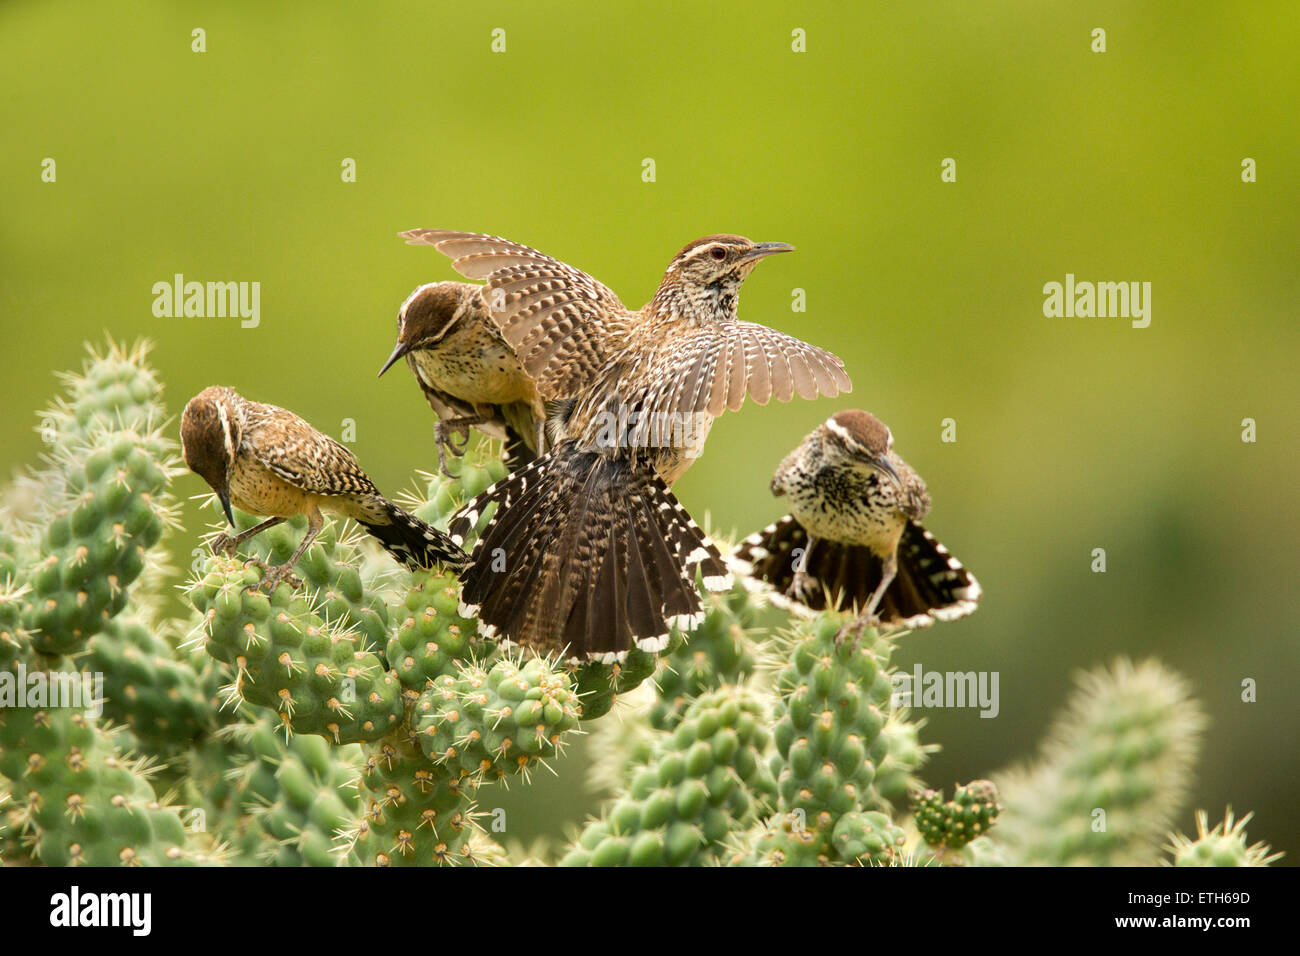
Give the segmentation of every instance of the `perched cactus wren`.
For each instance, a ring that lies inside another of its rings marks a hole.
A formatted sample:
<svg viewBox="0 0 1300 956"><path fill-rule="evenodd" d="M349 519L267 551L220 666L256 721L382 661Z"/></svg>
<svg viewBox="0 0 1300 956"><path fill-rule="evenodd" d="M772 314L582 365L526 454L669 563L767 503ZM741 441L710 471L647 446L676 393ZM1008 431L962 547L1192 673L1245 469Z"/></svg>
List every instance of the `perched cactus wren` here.
<svg viewBox="0 0 1300 956"><path fill-rule="evenodd" d="M549 453L489 489L464 508L451 525L453 539L463 540L491 504L497 509L478 539L463 578L466 610L509 639L555 650L566 648L572 658L619 656L634 647L654 651L664 647L673 617L698 613L697 573L711 589L730 584L724 560L669 490L698 454L714 417L741 406L747 394L758 402L836 395L852 387L838 357L782 333L737 319L739 287L762 258L793 249L784 243L756 243L736 235L710 235L686 245L671 261L653 299L639 311L629 311L612 291L585 273L527 247L488 235L415 229L408 241L432 245L454 260L454 267L468 278L482 279L501 307L490 313L547 404Z"/></svg>
<svg viewBox="0 0 1300 956"><path fill-rule="evenodd" d="M464 454L464 443L458 448L452 436L458 432L467 443L470 426L477 426L484 434L503 441L508 462L512 470L532 460L541 447L544 410L535 385L492 320L483 285L449 281L421 285L402 304L398 317L398 338L394 350L378 374L382 376L399 358L405 357L425 397L439 419L435 429L441 471L449 475L445 456Z"/></svg>
<svg viewBox="0 0 1300 956"><path fill-rule="evenodd" d="M382 497L349 450L284 408L247 400L232 389L212 385L188 401L181 418L181 436L184 459L191 470L204 479L216 495L232 527L234 523L231 506L268 519L239 535L221 534L213 543L214 552L233 553L242 542L290 517L306 514L309 530L287 563L267 570L261 586L271 589L293 574L291 570L323 527L322 509L352 518L399 561L410 566L427 568L439 563L458 569L466 564L466 554L445 535Z"/></svg>
<svg viewBox="0 0 1300 956"><path fill-rule="evenodd" d="M741 542L732 565L739 571L771 584L779 596L819 611L831 604L840 610L858 609L859 617L840 637L874 623L913 629L973 613L982 591L974 577L919 522L929 511L930 499L923 479L892 451L893 438L889 428L867 412L853 410L838 412L816 429L778 466L771 484L774 495L788 497L792 513Z"/></svg>

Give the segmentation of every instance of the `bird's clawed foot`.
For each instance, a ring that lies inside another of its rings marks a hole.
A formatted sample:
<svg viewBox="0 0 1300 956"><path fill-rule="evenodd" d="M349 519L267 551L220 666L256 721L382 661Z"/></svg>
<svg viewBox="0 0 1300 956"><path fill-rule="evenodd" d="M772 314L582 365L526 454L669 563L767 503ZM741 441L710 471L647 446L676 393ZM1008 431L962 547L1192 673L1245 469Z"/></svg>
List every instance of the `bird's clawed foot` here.
<svg viewBox="0 0 1300 956"><path fill-rule="evenodd" d="M302 587L302 580L292 572L292 564L284 564L269 568L260 559L254 558L245 564L253 564L263 569L264 575L261 581L255 586L250 586L245 590L255 589L271 595L281 582L288 583L291 589L295 590Z"/></svg>
<svg viewBox="0 0 1300 956"><path fill-rule="evenodd" d="M214 555L224 555L228 556L233 555L236 551L238 543L237 538L223 533L212 539L211 550Z"/></svg>
<svg viewBox="0 0 1300 956"><path fill-rule="evenodd" d="M841 627L835 638L836 648L842 647L846 640L851 640L851 651L856 653L863 633L867 627L879 627L881 620L874 614L863 614Z"/></svg>
<svg viewBox="0 0 1300 956"><path fill-rule="evenodd" d="M458 420L452 420L448 422L440 421L435 424L435 439L437 446L439 458L439 467L442 474L454 480L457 476L450 472L447 465L447 451L450 450L452 455L458 458L464 455L468 447L470 436L469 427ZM460 447L457 447L456 438L457 434L461 436Z"/></svg>

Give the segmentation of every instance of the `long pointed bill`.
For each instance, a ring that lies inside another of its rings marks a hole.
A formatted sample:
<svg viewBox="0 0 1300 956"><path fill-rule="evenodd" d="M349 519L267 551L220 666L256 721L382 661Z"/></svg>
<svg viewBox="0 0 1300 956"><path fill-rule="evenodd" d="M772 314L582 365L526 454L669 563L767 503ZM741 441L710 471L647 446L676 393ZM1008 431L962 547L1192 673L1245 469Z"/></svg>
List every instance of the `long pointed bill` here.
<svg viewBox="0 0 1300 956"><path fill-rule="evenodd" d="M409 350L407 344L399 341L388 359L380 370L377 376L382 376L397 360L406 355Z"/></svg>
<svg viewBox="0 0 1300 956"><path fill-rule="evenodd" d="M228 489L223 489L216 492L218 498L221 504L226 517L231 527L235 526Z"/></svg>
<svg viewBox="0 0 1300 956"><path fill-rule="evenodd" d="M871 463L873 467L889 476L893 481L895 485L901 488L901 480L891 463L884 456L873 459Z"/></svg>
<svg viewBox="0 0 1300 956"><path fill-rule="evenodd" d="M745 261L755 261L775 254L794 251L795 247L787 243L777 242L764 242L755 244L743 257Z"/></svg>

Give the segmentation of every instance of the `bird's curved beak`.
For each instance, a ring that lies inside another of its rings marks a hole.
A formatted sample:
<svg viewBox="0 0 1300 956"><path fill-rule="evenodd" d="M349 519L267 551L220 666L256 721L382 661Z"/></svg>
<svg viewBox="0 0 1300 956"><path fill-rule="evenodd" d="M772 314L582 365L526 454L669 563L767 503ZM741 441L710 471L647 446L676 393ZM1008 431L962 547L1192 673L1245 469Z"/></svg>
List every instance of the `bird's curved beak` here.
<svg viewBox="0 0 1300 956"><path fill-rule="evenodd" d="M756 261L775 254L794 251L795 247L791 244L780 242L764 242L755 244L743 257L744 261Z"/></svg>
<svg viewBox="0 0 1300 956"><path fill-rule="evenodd" d="M216 493L228 522L231 527L235 526L228 488L223 488L216 491Z"/></svg>
<svg viewBox="0 0 1300 956"><path fill-rule="evenodd" d="M408 353L409 349L409 345L399 340L390 356L379 371L378 376L382 376L396 361Z"/></svg>
<svg viewBox="0 0 1300 956"><path fill-rule="evenodd" d="M890 477L896 486L901 487L901 480L896 471L888 459L882 456L871 459L871 466Z"/></svg>

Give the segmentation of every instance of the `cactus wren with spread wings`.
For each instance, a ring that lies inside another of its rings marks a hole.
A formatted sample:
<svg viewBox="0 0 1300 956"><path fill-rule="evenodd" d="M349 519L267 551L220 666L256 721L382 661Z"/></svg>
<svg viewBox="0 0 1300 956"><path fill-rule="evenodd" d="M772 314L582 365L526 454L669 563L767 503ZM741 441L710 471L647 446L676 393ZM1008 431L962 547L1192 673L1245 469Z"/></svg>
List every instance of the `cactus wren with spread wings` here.
<svg viewBox="0 0 1300 956"><path fill-rule="evenodd" d="M840 610L858 609L858 617L840 636L874 623L913 629L973 613L982 592L975 578L920 523L931 507L926 485L917 473L892 451L893 438L889 428L867 412L851 410L836 413L805 438L778 466L771 484L773 495L788 497L792 513L742 542L732 563L737 570L774 586L779 604L786 598L818 612L831 605Z"/></svg>
<svg viewBox="0 0 1300 956"><path fill-rule="evenodd" d="M784 243L756 243L736 235L711 235L689 243L672 259L653 299L639 311L628 310L611 290L587 274L527 247L495 236L438 230L414 230L408 241L435 246L468 278L484 280L503 307L490 313L548 406L549 453L492 487L466 506L451 524L453 539L463 540L490 504L497 509L477 541L463 579L462 601L484 626L512 640L551 649L567 648L571 658L614 658L635 647L653 652L664 648L673 618L699 612L698 574L711 589L730 586L725 561L669 490L698 455L713 418L741 406L747 394L757 402L836 395L852 387L841 361L830 353L737 316L739 290L745 278L762 258L793 249Z"/></svg>
<svg viewBox="0 0 1300 956"><path fill-rule="evenodd" d="M440 563L458 569L466 564L466 554L444 534L385 499L359 465L352 452L293 413L279 407L247 400L231 388L210 386L189 401L183 411L180 429L184 459L190 469L205 480L217 497L230 524L235 525L231 505L251 514L270 517L254 527L234 536L223 534L213 541L213 552L233 553L245 540L293 516L307 515L308 532L287 563L268 570L261 585L271 590L291 574L293 567L323 527L322 509L354 519L397 560L412 567L428 568Z"/></svg>
<svg viewBox="0 0 1300 956"><path fill-rule="evenodd" d="M459 456L465 452L464 443L458 448L452 436L458 432L467 443L470 426L477 426L484 434L502 441L511 471L531 461L541 449L545 412L535 386L492 319L484 285L448 281L421 285L401 304L396 347L378 374L382 376L398 359L404 356L429 404L439 419L435 431L441 472L450 476L446 461L447 451Z"/></svg>

